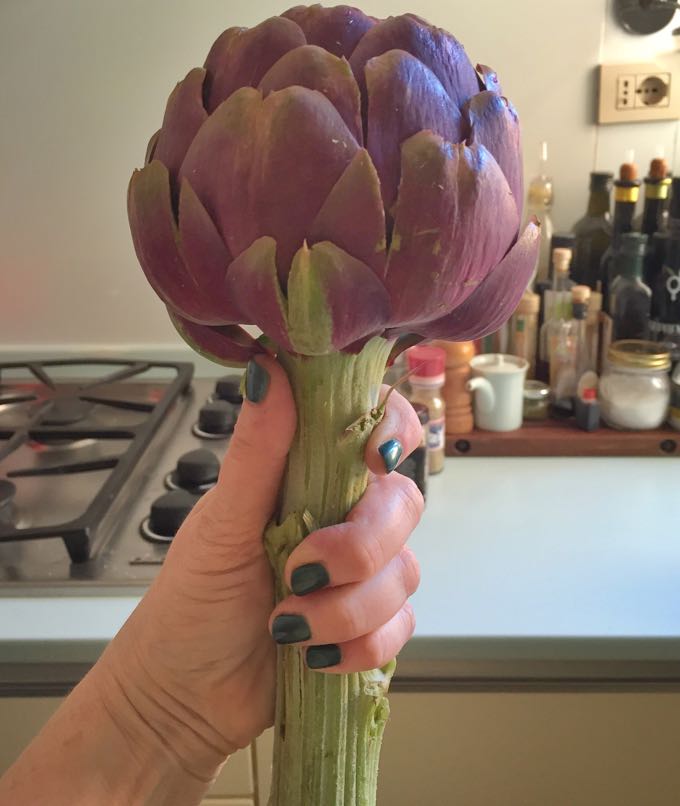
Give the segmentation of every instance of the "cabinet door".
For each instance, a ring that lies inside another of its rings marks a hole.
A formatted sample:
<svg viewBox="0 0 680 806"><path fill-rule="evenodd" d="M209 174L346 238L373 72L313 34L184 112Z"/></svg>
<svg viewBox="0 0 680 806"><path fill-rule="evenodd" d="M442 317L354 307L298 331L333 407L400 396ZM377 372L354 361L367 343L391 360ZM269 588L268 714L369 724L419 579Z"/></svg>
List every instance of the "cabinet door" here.
<svg viewBox="0 0 680 806"><path fill-rule="evenodd" d="M680 766L676 757L680 741L680 693L528 693L390 694L391 714L385 734L379 777L378 806L412 806L419 803L452 806L656 806L676 806L680 801Z"/></svg>

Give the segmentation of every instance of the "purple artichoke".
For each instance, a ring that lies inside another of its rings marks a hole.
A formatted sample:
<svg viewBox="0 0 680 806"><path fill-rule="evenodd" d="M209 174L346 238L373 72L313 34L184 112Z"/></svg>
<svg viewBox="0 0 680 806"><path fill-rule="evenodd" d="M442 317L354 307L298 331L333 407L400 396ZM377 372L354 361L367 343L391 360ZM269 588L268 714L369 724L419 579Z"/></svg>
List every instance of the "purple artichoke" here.
<svg viewBox="0 0 680 806"><path fill-rule="evenodd" d="M515 109L502 95L495 73L485 66L473 67L459 41L411 13L378 21L349 6L326 8L297 6L250 29L230 28L215 41L202 68L192 69L169 96L162 127L150 140L145 167L132 175L129 191L129 216L136 253L151 285L167 306L176 328L194 348L223 363L241 363L265 348L239 326L252 323L282 349L308 355L357 350L374 335L468 340L496 330L514 310L534 268L539 243L536 221L519 234L523 193L519 126Z"/></svg>

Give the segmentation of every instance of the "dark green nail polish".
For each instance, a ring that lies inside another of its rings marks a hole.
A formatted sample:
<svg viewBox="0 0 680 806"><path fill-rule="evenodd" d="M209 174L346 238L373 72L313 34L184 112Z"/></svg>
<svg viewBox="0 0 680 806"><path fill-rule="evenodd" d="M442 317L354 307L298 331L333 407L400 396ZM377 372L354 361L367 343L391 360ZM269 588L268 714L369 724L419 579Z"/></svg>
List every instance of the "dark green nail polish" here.
<svg viewBox="0 0 680 806"><path fill-rule="evenodd" d="M291 587L294 594L299 596L303 596L328 585L329 581L329 576L324 566L318 563L310 563L299 566L292 571L291 578Z"/></svg>
<svg viewBox="0 0 680 806"><path fill-rule="evenodd" d="M321 669L336 665L341 662L342 656L340 647L336 644L329 644L325 645L309 646L306 653L306 662L308 667L312 669Z"/></svg>
<svg viewBox="0 0 680 806"><path fill-rule="evenodd" d="M309 640L311 636L311 632L308 624L306 620L303 616L296 614L280 614L274 620L272 627L272 635L275 641L280 644L289 644Z"/></svg>
<svg viewBox="0 0 680 806"><path fill-rule="evenodd" d="M250 360L247 366L246 373L246 381L245 386L246 396L249 401L253 403L259 403L264 399L268 390L270 378L269 374L266 369L254 360Z"/></svg>
<svg viewBox="0 0 680 806"><path fill-rule="evenodd" d="M403 452L403 447L399 440L394 438L389 440L388 440L379 447L379 452L383 460L387 473L392 472L396 467Z"/></svg>

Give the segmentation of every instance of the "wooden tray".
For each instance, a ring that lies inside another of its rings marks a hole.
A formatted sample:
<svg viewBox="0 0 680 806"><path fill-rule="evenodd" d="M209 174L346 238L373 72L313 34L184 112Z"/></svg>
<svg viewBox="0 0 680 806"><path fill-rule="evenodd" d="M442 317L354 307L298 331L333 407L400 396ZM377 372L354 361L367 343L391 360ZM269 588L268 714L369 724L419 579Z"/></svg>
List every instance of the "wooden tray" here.
<svg viewBox="0 0 680 806"><path fill-rule="evenodd" d="M650 431L619 431L603 426L595 432L586 432L578 428L573 421L549 421L527 424L519 430L510 432L494 432L478 430L465 434L446 434L446 455L459 457L542 456L560 456L565 457L588 456L655 456L680 457L680 432L667 428Z"/></svg>

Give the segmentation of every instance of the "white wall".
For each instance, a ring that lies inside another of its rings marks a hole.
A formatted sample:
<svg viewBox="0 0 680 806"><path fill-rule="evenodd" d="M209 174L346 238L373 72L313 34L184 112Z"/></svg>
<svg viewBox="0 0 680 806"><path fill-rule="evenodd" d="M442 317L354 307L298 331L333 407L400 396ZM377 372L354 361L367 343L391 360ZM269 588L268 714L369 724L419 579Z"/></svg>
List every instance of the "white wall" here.
<svg viewBox="0 0 680 806"><path fill-rule="evenodd" d="M132 250L125 210L125 192L131 169L140 165L148 137L159 126L168 92L190 67L200 64L217 33L232 24L249 25L286 8L281 0L203 0L199 3L171 0L1 0L0 11L0 348L54 344L87 347L178 344L162 307L147 286ZM558 227L568 228L584 207L588 173L593 167L614 169L630 144L644 160L661 141L670 155L678 129L675 123L599 130L593 123L594 95L593 69L602 51L609 62L652 57L661 39L636 39L618 31L611 19L607 0L573 0L569 5L543 0L484 0L448 2L441 0L356 0L367 12L380 16L413 10L460 37L473 60L492 64L499 72L506 92L519 109L523 121L527 175L535 171L539 141L549 140L557 200L555 218Z"/></svg>

